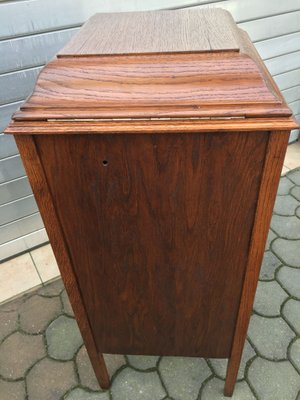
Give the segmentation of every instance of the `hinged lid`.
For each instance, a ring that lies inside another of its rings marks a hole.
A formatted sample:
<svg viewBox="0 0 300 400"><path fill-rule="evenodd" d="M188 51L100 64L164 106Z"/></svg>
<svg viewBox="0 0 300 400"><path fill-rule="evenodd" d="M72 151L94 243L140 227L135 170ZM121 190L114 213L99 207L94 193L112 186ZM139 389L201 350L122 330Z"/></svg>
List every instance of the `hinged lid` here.
<svg viewBox="0 0 300 400"><path fill-rule="evenodd" d="M129 54L192 52L240 51L237 39L238 33L236 25L228 12L221 9L184 9L171 11L167 10L143 12L109 13L95 14L58 54L59 57L74 56Z"/></svg>
<svg viewBox="0 0 300 400"><path fill-rule="evenodd" d="M58 55L56 59L50 62L40 73L34 92L13 118L14 122L7 128L6 133L50 133L55 131L78 133L89 132L91 126L96 132L151 131L172 131L186 129L199 131L210 126L210 130L235 129L258 129L259 121L265 129L273 129L275 121L278 129L291 129L297 126L291 117L291 112L246 34L238 28L227 11L219 9L183 9L185 10L129 13L97 14L91 18Z"/></svg>

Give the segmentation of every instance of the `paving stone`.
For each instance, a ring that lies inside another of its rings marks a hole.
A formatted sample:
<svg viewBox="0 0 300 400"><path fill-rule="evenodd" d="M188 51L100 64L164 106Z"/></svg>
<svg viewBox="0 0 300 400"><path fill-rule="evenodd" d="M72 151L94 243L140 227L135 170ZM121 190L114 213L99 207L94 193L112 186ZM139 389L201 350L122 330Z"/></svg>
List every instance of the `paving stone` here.
<svg viewBox="0 0 300 400"><path fill-rule="evenodd" d="M274 215L272 219L271 224L272 229L274 229L280 237L288 239L300 239L300 219L295 216L284 217L282 216Z"/></svg>
<svg viewBox="0 0 300 400"><path fill-rule="evenodd" d="M112 400L158 400L163 399L166 395L165 391L163 388L158 375L157 372L139 372L127 367L121 371L116 377L111 388Z"/></svg>
<svg viewBox="0 0 300 400"><path fill-rule="evenodd" d="M83 344L82 338L75 319L65 316L60 316L50 324L46 331L46 337L48 348L48 353L52 358L62 360L68 360L72 359L79 348Z"/></svg>
<svg viewBox="0 0 300 400"><path fill-rule="evenodd" d="M279 186L278 188L277 195L285 195L289 194L290 189L294 186L294 182L293 184L287 177L282 177L280 180Z"/></svg>
<svg viewBox="0 0 300 400"><path fill-rule="evenodd" d="M259 357L254 360L249 369L248 374L248 380L258 395L258 398L262 400L293 400L295 399L300 388L300 381L299 376L289 361L275 362L266 360Z"/></svg>
<svg viewBox="0 0 300 400"><path fill-rule="evenodd" d="M65 398L65 400L109 400L109 395L107 392L103 393L93 393L86 391L81 388L74 388Z"/></svg>
<svg viewBox="0 0 300 400"><path fill-rule="evenodd" d="M293 267L299 267L300 269L300 240L288 240L280 238L279 238L274 241L272 245L272 249L277 256L281 259L282 259L284 263Z"/></svg>
<svg viewBox="0 0 300 400"><path fill-rule="evenodd" d="M25 332L30 333L38 333L42 332L55 317L61 313L61 303L59 297L48 298L36 295L34 295L24 302L20 308L20 326Z"/></svg>
<svg viewBox="0 0 300 400"><path fill-rule="evenodd" d="M297 200L299 200L300 202L300 186L294 186L296 187L292 188L291 193L293 196L297 198Z"/></svg>
<svg viewBox="0 0 300 400"><path fill-rule="evenodd" d="M77 385L75 371L73 362L61 362L45 358L38 362L30 371L27 376L27 384L28 400L56 400L61 399L64 394L73 387Z"/></svg>
<svg viewBox="0 0 300 400"><path fill-rule="evenodd" d="M278 271L277 278L278 280L288 292L290 295L300 299L300 269L290 268L285 266L281 268L280 267L279 273Z"/></svg>
<svg viewBox="0 0 300 400"><path fill-rule="evenodd" d="M277 196L274 207L274 212L277 214L281 215L290 216L295 214L295 210L300 204L293 196L289 195L286 195L282 196Z"/></svg>
<svg viewBox="0 0 300 400"><path fill-rule="evenodd" d="M0 311L3 312L17 311L23 302L28 296L27 294L26 296L22 296L17 298L17 299L6 302L0 305Z"/></svg>
<svg viewBox="0 0 300 400"><path fill-rule="evenodd" d="M238 374L238 379L243 379L244 377L245 368L246 364L251 358L255 356L256 353L248 341L246 341L245 344L242 357ZM226 375L227 365L228 360L226 359L210 359L210 362L212 367L214 371L217 376L223 379L225 379Z"/></svg>
<svg viewBox="0 0 300 400"><path fill-rule="evenodd" d="M42 287L37 293L43 296L50 297L55 296L59 296L62 291L63 291L64 287L62 280L60 278Z"/></svg>
<svg viewBox="0 0 300 400"><path fill-rule="evenodd" d="M258 313L267 316L280 316L280 311L281 305L288 296L287 294L280 286L275 280L270 282L258 282L254 305L254 310Z"/></svg>
<svg viewBox="0 0 300 400"><path fill-rule="evenodd" d="M270 246L270 243L277 237L275 233L271 230L269 230L268 237L267 236L266 246L265 250L269 250Z"/></svg>
<svg viewBox="0 0 300 400"><path fill-rule="evenodd" d="M217 378L213 378L205 383L201 396L201 400L227 400L228 398L223 395L224 387L224 381ZM237 382L235 386L234 392L232 397L229 398L232 400L256 400L248 385L245 381L241 382Z"/></svg>
<svg viewBox="0 0 300 400"><path fill-rule="evenodd" d="M300 335L300 301L295 300L293 299L289 299L284 305L282 311L283 316L285 317L288 322L292 325L296 332Z"/></svg>
<svg viewBox="0 0 300 400"><path fill-rule="evenodd" d="M11 311L7 312L0 312L0 342L7 336L11 333L17 329L18 315L19 314L15 311Z"/></svg>
<svg viewBox="0 0 300 400"><path fill-rule="evenodd" d="M61 295L61 299L62 298L64 312L68 315L72 317L74 316L74 313L69 300L68 296L66 292L66 290L64 290Z"/></svg>
<svg viewBox="0 0 300 400"><path fill-rule="evenodd" d="M300 338L299 338L291 345L289 353L290 355L290 360L296 368L300 371ZM299 378L300 380L300 377Z"/></svg>
<svg viewBox="0 0 300 400"><path fill-rule="evenodd" d="M264 256L260 273L260 280L266 280L264 281L273 280L275 277L275 270L283 263L270 251L265 251Z"/></svg>
<svg viewBox="0 0 300 400"><path fill-rule="evenodd" d="M211 374L211 372L207 364L204 359L183 357L163 357L159 364L159 369L162 379L171 398L175 400L195 400L197 399L202 382L208 378Z"/></svg>
<svg viewBox="0 0 300 400"><path fill-rule="evenodd" d="M10 382L4 381L0 379L0 392L1 400L24 400L26 396L25 389L25 385L24 381Z"/></svg>
<svg viewBox="0 0 300 400"><path fill-rule="evenodd" d="M19 332L15 332L3 341L0 347L0 374L2 377L16 380L24 377L26 371L37 361L46 355L42 335L37 335L33 336L25 335Z"/></svg>
<svg viewBox="0 0 300 400"><path fill-rule="evenodd" d="M297 208L295 213L298 218L300 218L300 207Z"/></svg>
<svg viewBox="0 0 300 400"><path fill-rule="evenodd" d="M288 173L288 178L293 182L298 185L300 185L300 169L296 169Z"/></svg>
<svg viewBox="0 0 300 400"><path fill-rule="evenodd" d="M80 381L82 385L87 387L92 390L97 391L95 390L100 390L100 388L93 369L86 349L85 346L82 346L78 353L76 357L76 362L78 370L79 376Z"/></svg>
<svg viewBox="0 0 300 400"><path fill-rule="evenodd" d="M159 358L158 356L140 356L128 355L127 357L130 365L137 369L144 370L145 370L157 367L156 366L156 364Z"/></svg>
<svg viewBox="0 0 300 400"><path fill-rule="evenodd" d="M103 354L104 358L107 369L110 377L112 377L118 369L126 363L125 357L122 355L114 354L116 355L110 354Z"/></svg>
<svg viewBox="0 0 300 400"><path fill-rule="evenodd" d="M254 345L262 356L274 360L286 359L287 355L287 347L289 343L295 335L282 318L266 318L255 315L253 315L251 319L248 331L248 335L250 340Z"/></svg>

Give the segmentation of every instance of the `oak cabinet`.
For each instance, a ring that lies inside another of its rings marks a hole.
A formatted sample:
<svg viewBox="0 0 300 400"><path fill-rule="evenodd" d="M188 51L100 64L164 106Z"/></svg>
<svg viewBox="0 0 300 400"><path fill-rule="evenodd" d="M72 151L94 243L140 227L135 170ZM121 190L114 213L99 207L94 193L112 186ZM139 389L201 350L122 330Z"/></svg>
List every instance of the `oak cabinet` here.
<svg viewBox="0 0 300 400"><path fill-rule="evenodd" d="M65 48L42 70L33 93L13 118L5 133L14 134L87 349L101 386L107 388L109 381L102 353L213 357L229 359L225 391L226 396L232 394L249 321L272 211L290 130L296 127L290 111L246 34L238 28L229 14L223 10L187 10L138 13L95 14Z"/></svg>

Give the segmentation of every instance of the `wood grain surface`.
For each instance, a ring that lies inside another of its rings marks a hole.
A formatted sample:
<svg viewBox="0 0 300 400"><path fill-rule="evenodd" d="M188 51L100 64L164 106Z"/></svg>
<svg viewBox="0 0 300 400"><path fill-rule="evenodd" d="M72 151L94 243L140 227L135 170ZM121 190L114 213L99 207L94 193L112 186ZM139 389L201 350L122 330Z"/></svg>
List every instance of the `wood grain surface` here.
<svg viewBox="0 0 300 400"><path fill-rule="evenodd" d="M16 142L21 155L24 166L37 202L39 207L40 212L57 261L64 284L71 304L74 311L79 328L84 341L96 376L102 388L105 389L109 387L109 377L104 360L103 355L98 353L96 343L91 328L88 315L84 306L70 257L69 250L65 241L63 230L55 209L52 197L47 182L41 160L36 147L34 137L30 136L16 137Z"/></svg>
<svg viewBox="0 0 300 400"><path fill-rule="evenodd" d="M233 53L211 53L209 54L181 54L153 56L140 56L98 57L74 59L62 59L51 61L41 72L34 93L14 116L15 120L38 119L73 119L82 118L89 119L118 118L223 117L245 116L243 117L290 116L291 112L282 98L268 87L257 64L245 54Z"/></svg>
<svg viewBox="0 0 300 400"><path fill-rule="evenodd" d="M166 10L142 12L104 13L95 14L58 54L59 57L72 56L130 54L182 52L225 51L238 51L239 47L236 40L237 32L237 27L230 13L221 9L207 10L193 9L185 9L181 10Z"/></svg>
<svg viewBox="0 0 300 400"><path fill-rule="evenodd" d="M224 395L232 395L240 362L279 178L290 130L298 127L290 110L246 34L236 27L230 15L220 10L192 10L97 15L91 19L58 56L41 71L34 93L15 115L5 133L14 133L83 337L100 385L108 388L109 380L102 353L193 356L229 358Z"/></svg>
<svg viewBox="0 0 300 400"><path fill-rule="evenodd" d="M268 131L274 129L286 131L300 127L294 118L277 118L228 118L212 119L208 118L204 119L183 119L155 120L143 120L139 119L133 120L61 120L57 121L53 120L47 122L31 120L21 121L12 121L6 129L6 133L18 135L25 135L29 132L34 135L38 134L49 135L56 134L63 135L76 134L121 134L125 133L130 134L166 134L179 132L214 132L243 131L251 132L264 129Z"/></svg>
<svg viewBox="0 0 300 400"><path fill-rule="evenodd" d="M258 280L263 257L273 209L285 155L289 137L289 132L271 132L267 147L265 161L262 178L259 190L259 194L255 218L249 250L247 266L236 326L230 357L228 364L226 380L224 392L226 396L232 396L238 372L251 314Z"/></svg>
<svg viewBox="0 0 300 400"><path fill-rule="evenodd" d="M43 163L46 176L70 251L73 267L97 344L99 352L134 354L228 357L230 353L246 264L249 244L268 136L265 132L250 133L150 135L134 135L36 136L36 141Z"/></svg>

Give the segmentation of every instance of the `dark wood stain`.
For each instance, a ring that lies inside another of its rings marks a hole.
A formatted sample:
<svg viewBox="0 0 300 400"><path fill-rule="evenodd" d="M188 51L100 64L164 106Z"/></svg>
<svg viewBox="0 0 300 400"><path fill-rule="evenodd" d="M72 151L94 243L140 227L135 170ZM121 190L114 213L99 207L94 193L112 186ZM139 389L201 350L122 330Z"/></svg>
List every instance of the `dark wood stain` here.
<svg viewBox="0 0 300 400"><path fill-rule="evenodd" d="M39 206L39 209L57 261L66 290L76 317L79 328L84 341L96 376L102 388L104 389L108 388L110 384L108 372L102 354L98 352L85 307L80 292L78 283L75 276L68 248L66 244L62 228L56 212L51 194L49 188L40 156L37 150L35 141L33 136L24 136L15 138L28 177L37 202Z"/></svg>
<svg viewBox="0 0 300 400"><path fill-rule="evenodd" d="M224 392L225 396L232 396L239 368L251 314L258 280L263 257L270 224L277 191L287 146L289 137L289 132L271 132L268 143L259 194L248 256L247 268L244 280L242 293L231 352L228 364Z"/></svg>
<svg viewBox="0 0 300 400"><path fill-rule="evenodd" d="M197 10L95 16L58 56L42 70L33 94L13 117L6 133L14 134L66 287L81 332L97 378L102 388L109 387L109 378L102 353L170 355L229 358L224 394L232 396L247 331L271 216L290 130L298 127L288 107L246 33L237 28L229 14L219 10L198 11Z"/></svg>
<svg viewBox="0 0 300 400"><path fill-rule="evenodd" d="M36 137L47 178L71 254L76 275L98 347L99 352L114 353L228 357L230 353L242 284L247 261L247 255L268 135L263 132L248 133L207 134L177 134L170 136L143 135L93 136Z"/></svg>

